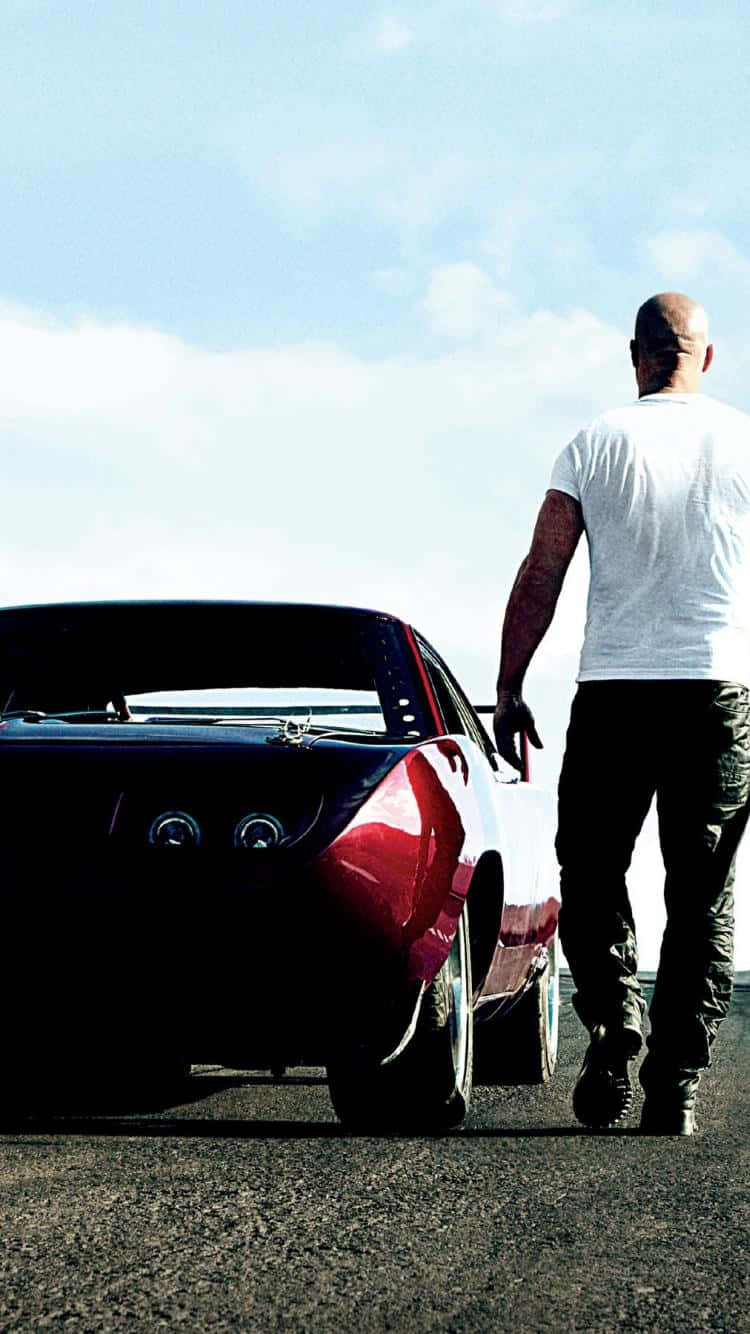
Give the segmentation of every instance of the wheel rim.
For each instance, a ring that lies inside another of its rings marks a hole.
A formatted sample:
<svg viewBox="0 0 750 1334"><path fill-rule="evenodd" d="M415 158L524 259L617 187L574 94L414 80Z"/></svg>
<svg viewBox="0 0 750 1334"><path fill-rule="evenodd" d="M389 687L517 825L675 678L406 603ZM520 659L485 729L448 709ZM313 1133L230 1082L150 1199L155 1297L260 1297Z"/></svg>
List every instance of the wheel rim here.
<svg viewBox="0 0 750 1334"><path fill-rule="evenodd" d="M550 945L549 956L547 992L547 1028L549 1049L552 1056L556 1053L558 1039L559 1015L558 993L559 985L559 972L557 958L557 942L554 938Z"/></svg>
<svg viewBox="0 0 750 1334"><path fill-rule="evenodd" d="M464 917L462 914L448 960L448 980L451 1002L450 1006L449 1025L451 1040L451 1050L456 1087L460 1092L465 1084L468 1059L469 1025L469 998L467 992L467 947Z"/></svg>

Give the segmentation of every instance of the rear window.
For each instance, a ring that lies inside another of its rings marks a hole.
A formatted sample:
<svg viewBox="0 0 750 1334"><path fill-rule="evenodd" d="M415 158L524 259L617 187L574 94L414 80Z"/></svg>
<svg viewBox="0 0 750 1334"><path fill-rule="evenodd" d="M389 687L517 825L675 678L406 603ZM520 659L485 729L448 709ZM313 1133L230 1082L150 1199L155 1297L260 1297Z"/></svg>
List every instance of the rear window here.
<svg viewBox="0 0 750 1334"><path fill-rule="evenodd" d="M0 710L4 714L26 710L40 713L132 718L181 716L187 720L220 714L227 718L271 717L302 724L370 731L408 738L429 735L423 690L400 624L378 613L303 604L246 603L74 604L69 606L9 609L0 614Z"/></svg>
<svg viewBox="0 0 750 1334"><path fill-rule="evenodd" d="M155 717L178 718L188 721L217 715L235 722L269 719L307 725L363 730L385 733L387 729L381 701L376 691L327 690L319 688L256 688L228 689L219 686L197 690L145 692L127 695L127 703L134 721L144 721ZM413 723L415 718L413 714L404 721Z"/></svg>

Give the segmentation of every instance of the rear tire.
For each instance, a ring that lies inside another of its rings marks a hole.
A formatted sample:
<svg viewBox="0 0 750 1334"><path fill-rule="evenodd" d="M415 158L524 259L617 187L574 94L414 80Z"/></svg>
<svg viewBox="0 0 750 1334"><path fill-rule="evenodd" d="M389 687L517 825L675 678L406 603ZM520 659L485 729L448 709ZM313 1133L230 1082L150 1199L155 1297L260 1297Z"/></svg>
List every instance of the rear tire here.
<svg viewBox="0 0 750 1334"><path fill-rule="evenodd" d="M508 1013L476 1026L476 1082L491 1084L539 1084L547 1082L554 1072L557 1055L559 1016L559 947L556 934L548 948L549 962L544 970Z"/></svg>
<svg viewBox="0 0 750 1334"><path fill-rule="evenodd" d="M467 909L464 905L451 951L423 998L415 1033L403 1051L387 1064L373 1063L366 1051L338 1054L328 1065L329 1090L336 1114L346 1127L362 1131L437 1130L460 1125L468 1111L472 1086L473 1052L472 992Z"/></svg>

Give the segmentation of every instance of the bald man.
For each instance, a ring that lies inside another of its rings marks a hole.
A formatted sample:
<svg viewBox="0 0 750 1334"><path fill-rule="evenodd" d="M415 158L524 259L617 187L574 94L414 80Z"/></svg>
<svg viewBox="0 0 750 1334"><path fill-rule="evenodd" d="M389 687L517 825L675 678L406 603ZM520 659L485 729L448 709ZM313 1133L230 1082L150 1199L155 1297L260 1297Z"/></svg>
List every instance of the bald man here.
<svg viewBox="0 0 750 1334"><path fill-rule="evenodd" d="M638 311L630 352L638 387L638 401L599 417L577 435L557 459L528 554L518 573L506 610L494 727L499 753L520 768L515 739L520 733L541 745L522 691L524 675L554 613L564 576L583 531L589 544L590 576L586 628L559 787L557 850L561 871L560 935L575 983L574 1006L591 1037L573 1097L575 1116L590 1128L616 1124L628 1114L634 1096L629 1064L640 1051L644 1003L637 975L636 938L625 878L636 839L655 793L665 871L667 921L651 1008L648 1053L639 1071L645 1097L640 1129L649 1134L693 1134L696 1093L716 1032L729 1006L733 980L733 881L735 853L747 819L750 788L750 418L700 393L701 378L714 358L704 309L679 292L651 297Z"/></svg>

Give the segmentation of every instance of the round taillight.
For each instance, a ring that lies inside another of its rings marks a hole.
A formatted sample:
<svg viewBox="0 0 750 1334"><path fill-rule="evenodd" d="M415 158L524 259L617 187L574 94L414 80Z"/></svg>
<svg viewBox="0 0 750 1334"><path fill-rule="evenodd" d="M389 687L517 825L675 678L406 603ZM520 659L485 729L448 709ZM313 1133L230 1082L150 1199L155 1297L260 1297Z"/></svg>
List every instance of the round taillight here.
<svg viewBox="0 0 750 1334"><path fill-rule="evenodd" d="M160 814L153 822L150 828L148 837L151 845L161 847L195 847L200 844L201 836L198 824L190 815L180 811L171 811Z"/></svg>
<svg viewBox="0 0 750 1334"><path fill-rule="evenodd" d="M283 827L275 817L267 814L252 814L242 818L238 823L234 833L234 844L236 848L255 849L261 850L277 846L280 842L284 835Z"/></svg>

